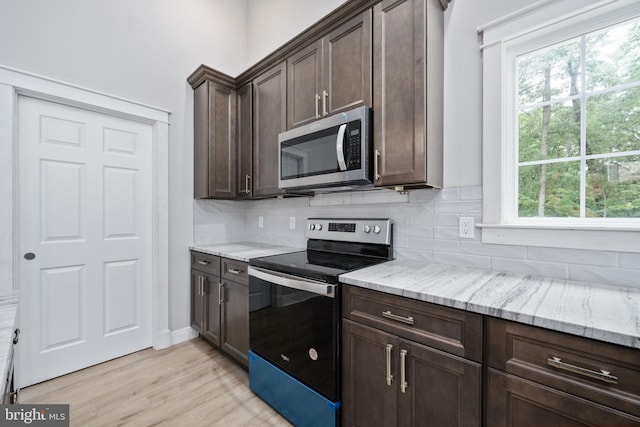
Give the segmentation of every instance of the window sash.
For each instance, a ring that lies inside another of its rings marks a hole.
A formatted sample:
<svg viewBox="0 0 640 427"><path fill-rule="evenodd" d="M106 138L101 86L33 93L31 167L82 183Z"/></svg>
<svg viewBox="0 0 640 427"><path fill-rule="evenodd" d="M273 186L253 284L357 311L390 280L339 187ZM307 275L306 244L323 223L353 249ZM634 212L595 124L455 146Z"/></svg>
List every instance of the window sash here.
<svg viewBox="0 0 640 427"><path fill-rule="evenodd" d="M607 29L628 22L637 21L638 17L627 16L623 19L614 20L604 19L598 26L597 21L586 26L574 25L525 42L513 43L505 49L505 99L504 112L506 120L503 138L503 149L504 157L503 172L506 178L503 204L505 223L557 223L559 219L561 223L591 223L596 224L613 220L617 223L625 223L636 226L640 223L640 218L587 218L587 162L594 159L611 158L639 155L640 151L612 152L587 155L587 100L592 97L640 87L640 81L635 81L596 90L587 90L586 37L594 32ZM519 94L518 79L518 58L522 55L545 49L560 43L580 40L580 92L576 95L560 97L541 102L528 104L522 106L518 105ZM519 112L551 105L556 105L580 99L580 156L574 156L527 161L523 162L519 161ZM566 162L580 162L579 173L579 199L580 215L573 217L528 217L519 215L519 175L521 167L548 164L568 163Z"/></svg>

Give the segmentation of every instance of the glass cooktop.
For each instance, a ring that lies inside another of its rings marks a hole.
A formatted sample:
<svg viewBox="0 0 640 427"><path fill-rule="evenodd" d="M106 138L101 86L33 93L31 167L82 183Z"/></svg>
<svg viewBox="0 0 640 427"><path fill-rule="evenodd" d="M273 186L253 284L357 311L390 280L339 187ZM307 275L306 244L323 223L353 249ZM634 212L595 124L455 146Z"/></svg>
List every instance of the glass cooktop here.
<svg viewBox="0 0 640 427"><path fill-rule="evenodd" d="M358 256L327 252L307 250L302 251L271 256L252 259L250 265L288 274L323 281L329 283L338 283L338 275L355 270L363 268L387 261L386 259L363 256Z"/></svg>

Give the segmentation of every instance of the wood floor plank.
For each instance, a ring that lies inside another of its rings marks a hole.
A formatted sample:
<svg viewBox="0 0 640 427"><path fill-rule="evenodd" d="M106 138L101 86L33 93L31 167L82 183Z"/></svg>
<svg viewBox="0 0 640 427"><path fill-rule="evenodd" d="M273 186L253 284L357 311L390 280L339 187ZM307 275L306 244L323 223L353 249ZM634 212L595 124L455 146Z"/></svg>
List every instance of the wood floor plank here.
<svg viewBox="0 0 640 427"><path fill-rule="evenodd" d="M223 426L227 427L242 426L290 427L290 423L250 391L246 372L203 341L198 338L160 351L148 349L23 389L20 396L20 403L47 404L61 403L70 405L70 426Z"/></svg>

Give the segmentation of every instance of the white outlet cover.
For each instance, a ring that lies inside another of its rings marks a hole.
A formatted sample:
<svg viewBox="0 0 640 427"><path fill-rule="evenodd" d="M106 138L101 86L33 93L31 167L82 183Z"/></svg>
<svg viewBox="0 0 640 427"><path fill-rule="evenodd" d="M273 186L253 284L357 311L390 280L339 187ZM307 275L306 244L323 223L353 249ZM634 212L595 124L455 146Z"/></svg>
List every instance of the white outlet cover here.
<svg viewBox="0 0 640 427"><path fill-rule="evenodd" d="M459 238L463 238L470 239L474 238L474 217L459 217Z"/></svg>
<svg viewBox="0 0 640 427"><path fill-rule="evenodd" d="M264 220L263 216L259 216L258 219L258 226L259 228L263 228L264 224Z"/></svg>
<svg viewBox="0 0 640 427"><path fill-rule="evenodd" d="M291 216L289 226L291 230L295 229L296 222L296 218L295 216Z"/></svg>

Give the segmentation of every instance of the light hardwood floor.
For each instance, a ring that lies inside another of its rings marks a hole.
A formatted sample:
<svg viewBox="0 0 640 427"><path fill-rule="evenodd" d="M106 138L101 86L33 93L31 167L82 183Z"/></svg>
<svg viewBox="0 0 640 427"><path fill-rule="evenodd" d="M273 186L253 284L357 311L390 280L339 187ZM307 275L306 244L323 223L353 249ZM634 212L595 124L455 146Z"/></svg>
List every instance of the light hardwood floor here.
<svg viewBox="0 0 640 427"><path fill-rule="evenodd" d="M70 425L79 427L92 426L219 426L292 426L287 421L250 391L246 372L200 339L196 339L159 351L148 349L54 379L23 389L20 396L20 403L47 404L70 404Z"/></svg>

